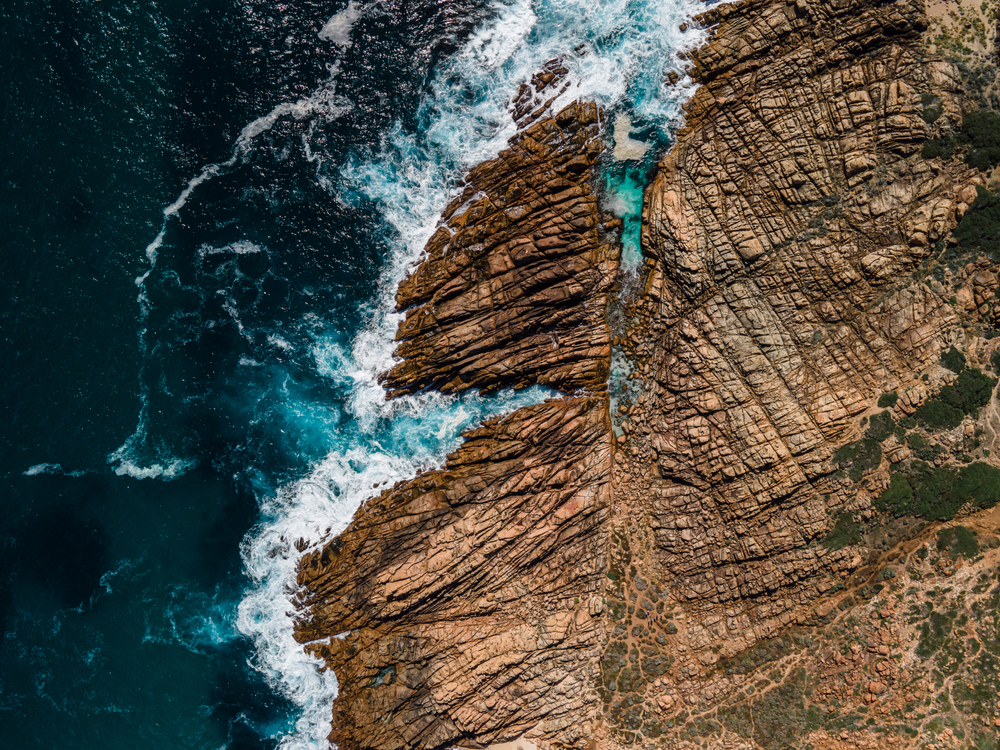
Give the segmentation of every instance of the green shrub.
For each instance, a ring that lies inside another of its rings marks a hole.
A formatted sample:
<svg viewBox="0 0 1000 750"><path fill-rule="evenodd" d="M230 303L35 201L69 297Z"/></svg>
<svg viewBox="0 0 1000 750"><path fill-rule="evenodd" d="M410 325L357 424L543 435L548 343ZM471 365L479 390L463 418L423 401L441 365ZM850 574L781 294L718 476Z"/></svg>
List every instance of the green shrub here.
<svg viewBox="0 0 1000 750"><path fill-rule="evenodd" d="M1000 115L990 110L980 110L966 114L963 118L961 133L962 140L970 145L965 159L968 164L985 172L1000 163Z"/></svg>
<svg viewBox="0 0 1000 750"><path fill-rule="evenodd" d="M987 172L1000 163L1000 148L994 147L973 149L968 152L965 159L966 163L982 172Z"/></svg>
<svg viewBox="0 0 1000 750"><path fill-rule="evenodd" d="M943 387L940 392L939 397L944 402L961 410L966 414L977 414L979 408L989 403L997 380L985 374L977 368L969 368L962 371L954 383Z"/></svg>
<svg viewBox="0 0 1000 750"><path fill-rule="evenodd" d="M929 107L923 110L923 118L926 123L931 124L935 122L940 117L941 113L940 109L938 109L931 107Z"/></svg>
<svg viewBox="0 0 1000 750"><path fill-rule="evenodd" d="M945 139L931 139L926 141L921 151L921 156L925 159L941 158L945 160L950 160L953 156L957 143L954 138L949 138Z"/></svg>
<svg viewBox="0 0 1000 750"><path fill-rule="evenodd" d="M917 422L915 418L911 416L905 416L900 419L898 424L905 430L912 429L917 426Z"/></svg>
<svg viewBox="0 0 1000 750"><path fill-rule="evenodd" d="M942 529L938 532L936 548L940 552L946 552L952 557L962 556L971 559L980 553L980 546L976 534L964 526L958 526Z"/></svg>
<svg viewBox="0 0 1000 750"><path fill-rule="evenodd" d="M828 549L837 550L852 544L859 544L864 527L861 523L855 520L851 513L842 513L838 515L834 526L822 541L822 545Z"/></svg>
<svg viewBox="0 0 1000 750"><path fill-rule="evenodd" d="M964 467L959 473L958 480L955 485L954 492L964 501L971 502L980 508L987 508L994 507L1000 500L1000 469L985 463L977 462Z"/></svg>
<svg viewBox="0 0 1000 750"><path fill-rule="evenodd" d="M938 399L929 399L913 414L919 422L933 429L951 429L956 427L962 422L964 415L962 411L947 404Z"/></svg>
<svg viewBox="0 0 1000 750"><path fill-rule="evenodd" d="M890 486L874 502L876 509L880 511L889 513L894 516L911 515L914 503L914 495L912 487L904 473L893 473L890 478Z"/></svg>
<svg viewBox="0 0 1000 750"><path fill-rule="evenodd" d="M883 411L871 417L869 428L866 430L865 437L880 442L884 441L895 431L896 425L895 421L889 411Z"/></svg>
<svg viewBox="0 0 1000 750"><path fill-rule="evenodd" d="M918 459L926 461L933 461L943 452L943 448L929 441L924 437L918 433L912 433L907 436L906 441L909 445Z"/></svg>
<svg viewBox="0 0 1000 750"><path fill-rule="evenodd" d="M897 471L890 478L890 485L874 503L877 510L896 516L912 515L934 520L951 520L962 506L969 503L978 508L990 508L1000 502L1000 469L984 463L975 463L957 470L948 466L934 467L921 461L914 461L906 475Z"/></svg>
<svg viewBox="0 0 1000 750"><path fill-rule="evenodd" d="M928 400L913 414L920 422L933 429L951 429L958 426L966 414L977 415L979 408L989 403L997 380L987 375L977 368L968 368L962 370L954 383L941 388L936 397Z"/></svg>
<svg viewBox="0 0 1000 750"><path fill-rule="evenodd" d="M964 502L954 497L952 492L956 479L956 471L948 466L935 467L920 461L915 461L911 467L910 482L914 489L915 501L912 514L933 520L951 520Z"/></svg>
<svg viewBox="0 0 1000 750"><path fill-rule="evenodd" d="M954 239L962 252L969 253L976 252L988 254L1000 251L1000 197L977 185L977 198L963 217L953 234Z"/></svg>
<svg viewBox="0 0 1000 750"><path fill-rule="evenodd" d="M992 368L994 372L1000 374L1000 349L997 349L991 356L990 360Z"/></svg>
<svg viewBox="0 0 1000 750"><path fill-rule="evenodd" d="M893 408L898 401L898 393L895 391L890 391L881 395L877 403L878 407L883 408Z"/></svg>
<svg viewBox="0 0 1000 750"><path fill-rule="evenodd" d="M940 361L941 365L957 374L962 372L965 368L966 364L966 358L964 354L958 350L955 346L951 346L949 350L940 354Z"/></svg>
<svg viewBox="0 0 1000 750"><path fill-rule="evenodd" d="M860 481L866 472L876 468L880 465L882 457L882 450L878 441L866 436L863 440L843 446L833 454L833 461L848 472L848 476L854 481Z"/></svg>

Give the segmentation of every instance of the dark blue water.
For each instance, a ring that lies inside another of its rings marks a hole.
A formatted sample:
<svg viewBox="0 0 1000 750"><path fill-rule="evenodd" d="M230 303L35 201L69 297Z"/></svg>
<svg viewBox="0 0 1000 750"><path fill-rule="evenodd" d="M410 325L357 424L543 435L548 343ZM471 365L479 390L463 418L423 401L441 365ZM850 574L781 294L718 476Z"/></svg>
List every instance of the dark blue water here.
<svg viewBox="0 0 1000 750"><path fill-rule="evenodd" d="M40 2L7 3L2 11L4 178L0 186L5 380L0 455L4 497L0 519L0 727L6 747L266 747L289 720L291 708L248 664L253 646L235 630L236 607L245 587L239 544L259 517L255 483L278 484L324 455L323 437L291 429L280 405L290 391L301 401L336 405L337 391L303 363L299 344L319 328L349 336L379 274L384 253L375 207L340 205L316 179L317 166L334 171L345 153L376 146L381 133L396 121L410 122L436 57L451 52L478 17L473 3L387 4L356 23L354 45L343 55L338 87L350 93L351 110L335 120L282 118L228 173L202 186L167 231L155 272L144 282L151 310L143 320L135 280L149 269L143 250L161 230L163 211L205 164L230 160L239 130L278 104L310 95L326 78L339 52L316 33L339 8L332 3L170 2ZM149 434L133 460L141 467L178 458L196 466L170 482L116 476L107 458L135 432L146 391ZM257 243L259 252L198 254L236 242ZM325 164L307 162L300 141L307 136ZM286 338L288 348L269 346L267 336ZM262 366L239 366L241 356Z"/></svg>
<svg viewBox="0 0 1000 750"><path fill-rule="evenodd" d="M291 642L288 596L300 536L312 545L340 531L374 486L396 481L442 459L462 430L487 416L545 396L541 391L457 399L424 394L386 405L374 377L391 361L392 289L418 254L465 168L498 152L513 129L506 107L518 84L552 56L570 59L572 96L589 96L660 128L677 115L681 94L660 85L680 46L698 41L676 31L693 3L616 2L598 11L588 3L464 0L370 3L238 0L13 0L0 9L0 115L5 136L0 185L0 274L7 291L0 312L5 351L0 430L0 737L7 748L254 748L322 746L336 684ZM622 185L628 207L635 214L636 185Z"/></svg>

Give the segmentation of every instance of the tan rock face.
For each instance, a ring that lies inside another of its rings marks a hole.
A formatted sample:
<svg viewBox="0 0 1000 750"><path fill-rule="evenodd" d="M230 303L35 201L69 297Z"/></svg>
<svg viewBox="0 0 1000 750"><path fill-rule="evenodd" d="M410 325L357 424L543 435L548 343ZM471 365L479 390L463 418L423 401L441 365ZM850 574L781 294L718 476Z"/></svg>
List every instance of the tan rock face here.
<svg viewBox="0 0 1000 750"><path fill-rule="evenodd" d="M594 164L600 152L598 109L592 104L574 104L553 115L541 116L522 91L522 130L500 156L473 169L460 196L444 211L442 225L428 243L426 260L398 289L397 306L407 314L397 333L399 363L383 379L392 394L430 387L449 392L472 388L490 391L509 386L520 387L538 383L567 390L604 388L609 374L610 340L604 317L617 266L618 246L605 241L592 185Z"/></svg>
<svg viewBox="0 0 1000 750"><path fill-rule="evenodd" d="M918 94L937 84L917 44L925 22L920 3L801 3L760 1L720 7L709 20L719 24L712 42L697 54L696 69L703 83L690 104L688 123L646 194L643 242L649 274L626 348L637 363L645 391L641 419L630 419L631 449L622 453L623 467L632 477L621 492L640 495L656 537L661 564L679 598L714 606L733 601L737 610L714 636L743 638L748 625L781 626L783 612L838 566L808 545L829 528L828 509L865 507L869 496L836 480L829 459L835 449L857 435L859 419L880 393L913 379L936 358L956 317L942 290L926 284L901 285L955 223L960 194L973 177L971 171L922 159L918 152L928 134ZM958 90L949 84L933 90L944 100L958 99ZM678 519L695 519L685 532Z"/></svg>
<svg viewBox="0 0 1000 750"><path fill-rule="evenodd" d="M601 619L592 611L591 596L601 590L610 493L611 433L605 397L576 397L525 408L471 432L443 470L428 473L370 501L345 533L322 550L303 557L298 581L305 591L295 636L336 671L340 685L331 738L341 749L438 747L468 739L486 743L514 739L530 729L536 737L580 737L580 720L595 713L598 701L594 688Z"/></svg>

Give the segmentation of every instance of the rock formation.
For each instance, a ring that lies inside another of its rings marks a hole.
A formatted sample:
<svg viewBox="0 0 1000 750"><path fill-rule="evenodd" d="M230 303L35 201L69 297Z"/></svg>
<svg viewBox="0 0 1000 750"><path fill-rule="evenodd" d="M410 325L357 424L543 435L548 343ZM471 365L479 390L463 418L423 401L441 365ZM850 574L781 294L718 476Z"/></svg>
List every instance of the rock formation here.
<svg viewBox="0 0 1000 750"><path fill-rule="evenodd" d="M906 717L946 739L983 731L963 713L994 663L971 657L996 637L992 618L970 627L969 616L993 605L995 553L972 559L972 537L988 542L1000 523L988 511L1000 423L988 364L995 353L997 262L948 239L990 178L956 158L927 155L926 142L958 131L971 105L960 68L926 51L926 10L920 0L746 0L713 8L699 19L713 34L691 61L699 88L688 105L686 122L645 193L640 284L613 295L618 250L593 188L604 115L585 102L550 111L566 70L552 62L512 104L521 129L503 154L473 170L427 247L427 257L398 291L400 362L384 378L390 393L546 384L570 394L490 422L470 433L446 466L371 499L342 536L302 558L298 639L336 671L341 685L331 737L342 749L477 747L521 738L541 745L713 747L898 747L911 741ZM978 532L938 531L922 481L972 488L952 502ZM964 620L906 608L904 585L967 613ZM969 590L959 598L922 583L952 576ZM879 717L879 736L860 738L864 716ZM628 379L609 376L613 342ZM913 706L930 695L948 704L943 713Z"/></svg>
<svg viewBox="0 0 1000 750"><path fill-rule="evenodd" d="M841 565L808 545L827 530L830 509L866 507L869 493L835 477L830 458L849 438L880 393L908 385L937 358L957 320L941 289L900 285L952 227L974 173L963 166L944 168L919 156L929 130L922 119L919 92L933 89L952 111L959 112L957 74L940 62L922 63L917 42L925 20L919 3L785 3L760 1L720 7L710 18L719 24L713 40L694 61L702 84L689 105L687 125L649 188L644 213L644 249L650 257L645 292L637 302L625 346L644 385L637 419L626 417L630 440L620 464L622 492L638 497L655 533L661 568L677 576L673 589L685 601L737 607L707 638L747 638L789 622L795 604L811 600L824 576Z"/></svg>
<svg viewBox="0 0 1000 750"><path fill-rule="evenodd" d="M425 474L368 502L348 531L323 549L303 557L299 575L309 619L298 628L297 637L335 670L342 690L335 707L332 739L341 748L445 747L463 740L484 743L516 737L528 731L572 739L584 735L578 717L592 713L598 701L593 687L600 634L599 584L604 574L603 550L610 504L611 436L606 397L582 396L525 408L473 431L443 469Z"/></svg>
<svg viewBox="0 0 1000 750"><path fill-rule="evenodd" d="M592 184L595 163L602 149L598 108L592 104L574 104L555 114L546 112L545 97L557 91L566 69L553 65L522 90L514 106L521 130L502 154L470 171L461 193L444 212L441 226L428 242L426 260L398 287L397 306L407 314L397 333L399 362L383 379L392 394L430 387L449 392L475 388L488 392L507 386L522 387L536 383L564 389L606 389L611 349L605 314L616 271L618 248L605 240Z"/></svg>

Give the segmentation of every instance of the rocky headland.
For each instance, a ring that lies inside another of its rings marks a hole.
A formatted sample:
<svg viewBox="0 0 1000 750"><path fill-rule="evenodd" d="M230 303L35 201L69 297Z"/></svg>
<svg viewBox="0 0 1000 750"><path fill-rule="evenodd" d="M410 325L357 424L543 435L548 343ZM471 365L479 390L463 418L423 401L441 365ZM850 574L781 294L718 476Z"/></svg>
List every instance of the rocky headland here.
<svg viewBox="0 0 1000 750"><path fill-rule="evenodd" d="M399 288L398 364L383 377L390 395L431 388L452 392L546 385L566 394L475 428L444 466L372 497L344 534L301 558L296 635L340 680L330 739L342 749L476 748L516 741L524 747L997 747L1000 718L1000 578L999 413L996 400L1000 200L994 195L1000 140L982 71L943 55L940 26L920 0L744 0L708 10L696 21L711 29L709 41L690 60L697 87L683 125L645 192L639 282L618 283L619 222L601 209L596 177L610 130L607 115L586 101L552 111L567 71L554 61L521 89L511 106L520 129L503 154L471 171L417 268Z"/></svg>

